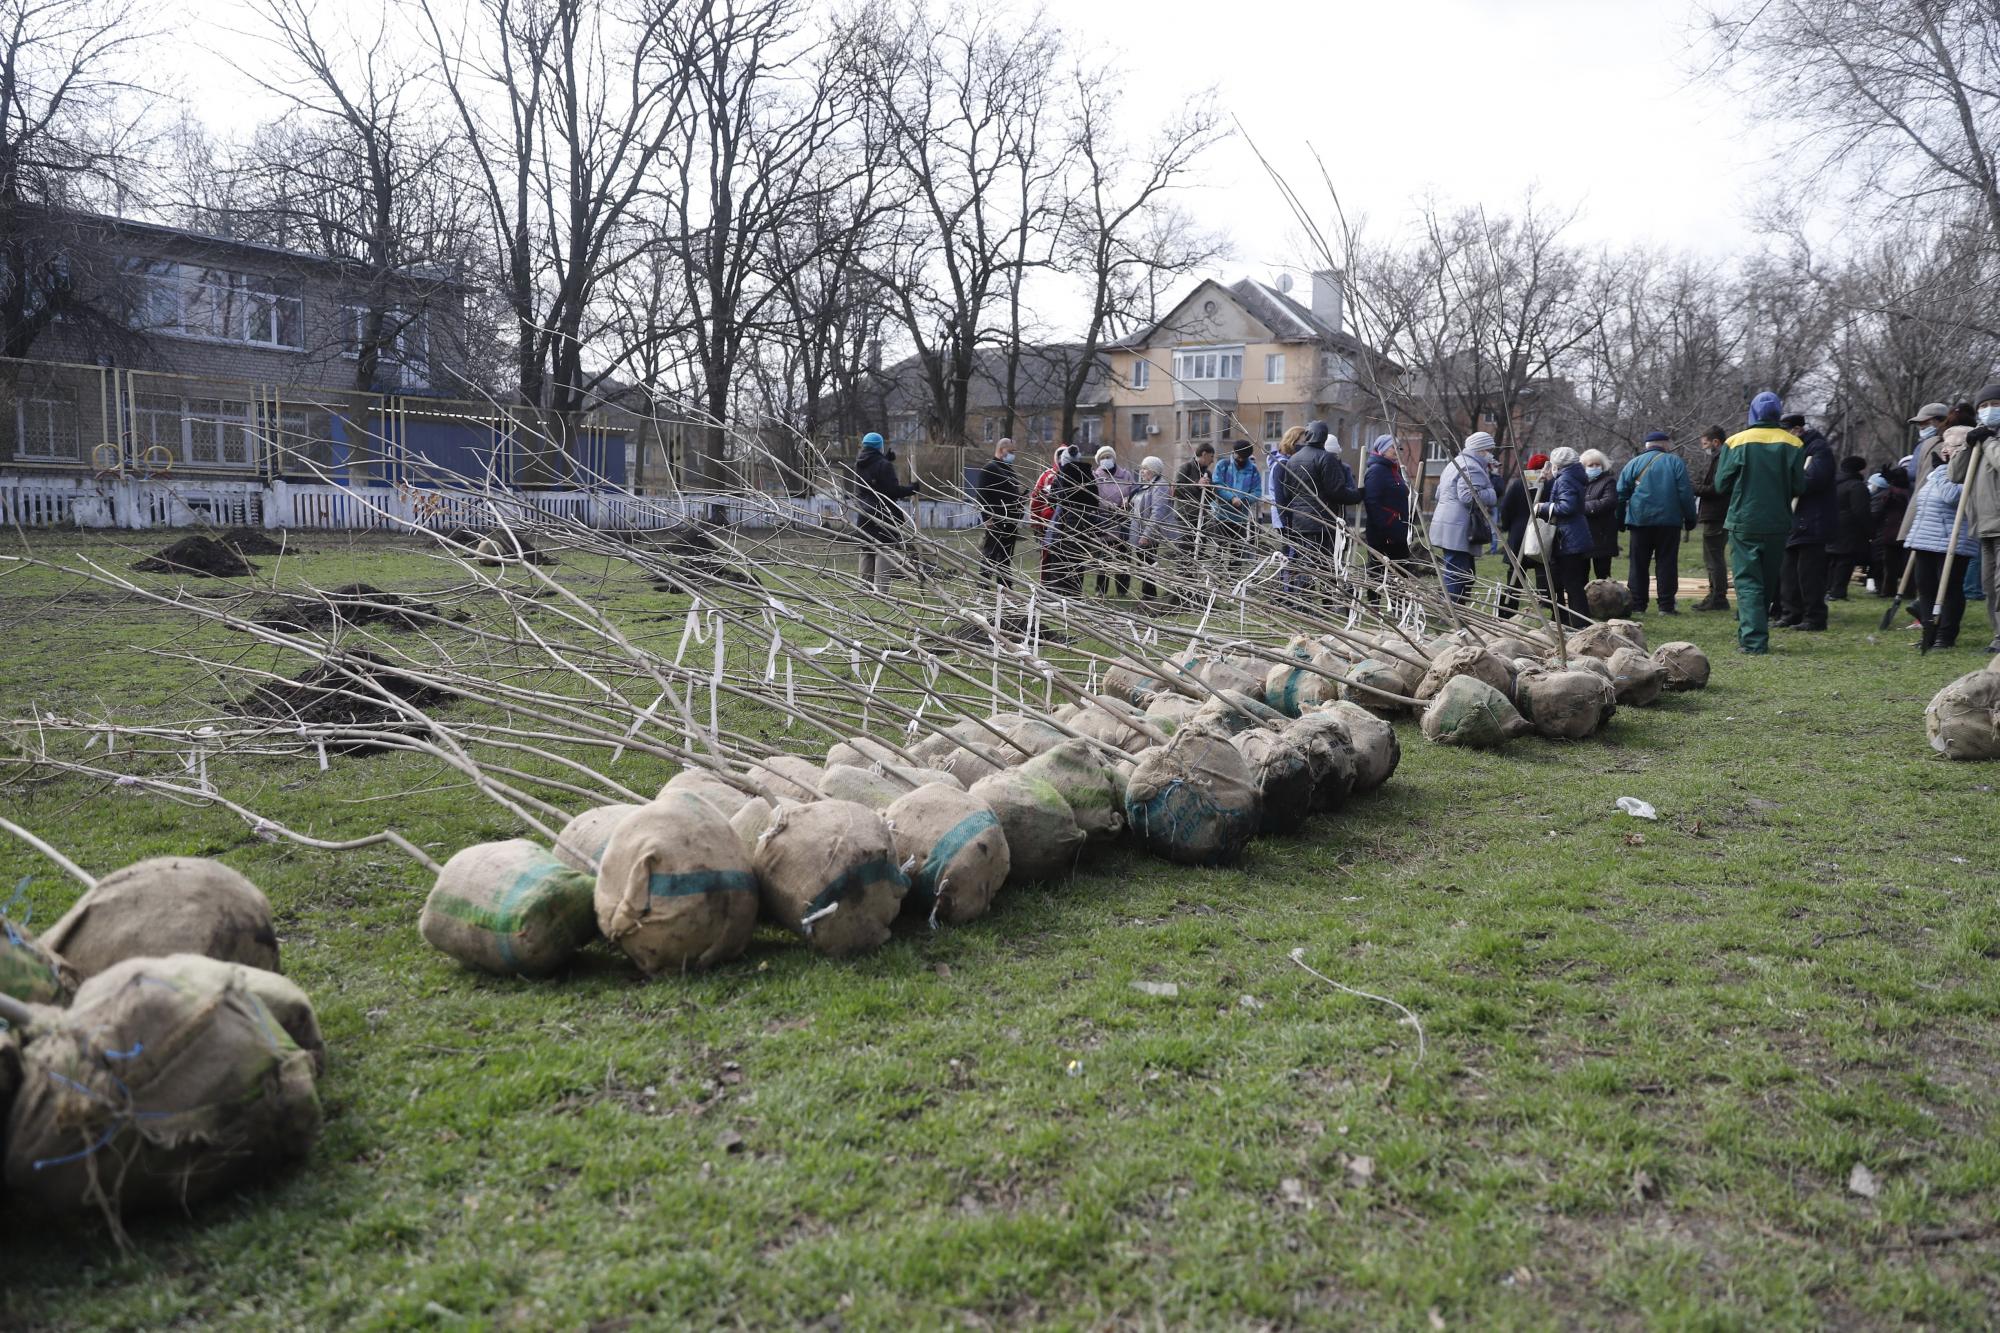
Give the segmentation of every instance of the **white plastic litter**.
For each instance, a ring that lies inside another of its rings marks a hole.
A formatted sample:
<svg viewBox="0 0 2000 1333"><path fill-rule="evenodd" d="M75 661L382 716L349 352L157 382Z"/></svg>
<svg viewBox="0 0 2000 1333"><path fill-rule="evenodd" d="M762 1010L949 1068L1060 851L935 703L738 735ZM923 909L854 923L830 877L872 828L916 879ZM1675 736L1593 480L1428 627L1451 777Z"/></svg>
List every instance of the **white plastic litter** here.
<svg viewBox="0 0 2000 1333"><path fill-rule="evenodd" d="M1634 818L1657 821L1657 811L1651 804L1633 797L1619 797L1616 801L1617 808Z"/></svg>

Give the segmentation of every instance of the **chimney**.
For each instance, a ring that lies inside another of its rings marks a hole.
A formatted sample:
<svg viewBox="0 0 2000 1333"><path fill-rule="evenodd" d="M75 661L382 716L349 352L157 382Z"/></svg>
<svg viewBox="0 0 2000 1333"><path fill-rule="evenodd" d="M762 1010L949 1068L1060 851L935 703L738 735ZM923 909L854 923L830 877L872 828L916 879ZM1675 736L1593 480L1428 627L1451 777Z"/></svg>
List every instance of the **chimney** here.
<svg viewBox="0 0 2000 1333"><path fill-rule="evenodd" d="M1336 270L1319 270L1312 273L1312 283L1310 309L1315 317L1328 325L1337 332L1343 332L1342 317L1343 298L1340 273Z"/></svg>

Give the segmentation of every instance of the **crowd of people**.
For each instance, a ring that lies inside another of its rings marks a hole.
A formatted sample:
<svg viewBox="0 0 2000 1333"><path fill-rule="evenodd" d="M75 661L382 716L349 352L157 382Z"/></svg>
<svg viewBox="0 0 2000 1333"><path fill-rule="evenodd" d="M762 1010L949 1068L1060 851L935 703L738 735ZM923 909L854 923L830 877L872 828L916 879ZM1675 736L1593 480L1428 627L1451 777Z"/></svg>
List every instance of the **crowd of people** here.
<svg viewBox="0 0 2000 1333"><path fill-rule="evenodd" d="M1679 615L1680 547L1698 531L1708 591L1693 611L1729 611L1733 583L1741 651L1767 653L1771 628L1824 632L1830 601L1847 599L1857 576L1879 597L1910 596L1912 615L1931 647L1956 647L1970 589L1992 590L2000 562L2000 443L2000 383L1965 404L1928 403L1910 420L1918 435L1911 455L1872 471L1862 457L1837 458L1828 438L1768 391L1753 398L1744 430L1706 429L1690 461L1666 431L1649 431L1637 456L1615 471L1602 451L1560 447L1508 469L1506 448L1484 430L1470 435L1440 475L1425 536L1447 597L1464 602L1476 588L1481 554L1503 556L1502 614L1541 604L1574 627L1589 623L1589 583L1610 578L1624 537L1630 614ZM1420 574L1431 566L1411 558L1411 493L1393 436L1375 438L1358 479L1325 422L1286 430L1260 463L1249 440L1229 441L1225 457L1206 441L1169 476L1161 458L1148 455L1128 470L1113 447L1060 446L1033 482L1023 486L1012 439L1000 440L972 483L982 525L982 560L993 583L1011 588L1017 576L1016 547L1032 536L1044 585L1066 596L1137 596L1146 605L1171 603L1190 563L1229 581L1258 555L1257 525L1270 524L1278 585L1301 597L1329 578L1349 516L1358 509L1369 586L1389 567ZM881 589L908 533L897 506L917 489L900 481L880 435L870 433L855 464L865 578ZM2000 598L1987 597L1992 652L2000 653Z"/></svg>

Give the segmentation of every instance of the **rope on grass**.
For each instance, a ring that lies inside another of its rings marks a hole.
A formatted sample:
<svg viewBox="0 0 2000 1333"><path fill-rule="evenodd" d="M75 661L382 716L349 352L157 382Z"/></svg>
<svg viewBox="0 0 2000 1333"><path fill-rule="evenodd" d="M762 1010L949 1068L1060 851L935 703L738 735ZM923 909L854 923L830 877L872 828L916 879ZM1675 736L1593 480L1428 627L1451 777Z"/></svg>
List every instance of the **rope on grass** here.
<svg viewBox="0 0 2000 1333"><path fill-rule="evenodd" d="M1387 1006L1401 1013L1416 1030L1418 1042L1417 1062L1421 1064L1426 1052L1425 1033L1420 1020L1415 1013L1400 1003L1390 998L1348 986L1322 974L1304 961L1304 947L1297 947L1290 952L1289 958L1303 970L1341 992Z"/></svg>

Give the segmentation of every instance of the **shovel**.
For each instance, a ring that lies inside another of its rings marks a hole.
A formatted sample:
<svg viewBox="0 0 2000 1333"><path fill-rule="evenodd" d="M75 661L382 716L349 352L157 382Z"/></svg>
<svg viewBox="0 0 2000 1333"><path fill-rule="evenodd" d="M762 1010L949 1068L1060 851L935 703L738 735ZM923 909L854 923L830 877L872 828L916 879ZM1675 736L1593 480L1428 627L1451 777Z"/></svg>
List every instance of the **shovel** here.
<svg viewBox="0 0 2000 1333"><path fill-rule="evenodd" d="M1945 598L1953 577L1957 543L1964 519L1967 500L1972 489L1973 475L1979 463L1978 452L1983 446L1984 440L1973 446L1973 456L1969 462L1966 482L1962 488L1958 502L1934 603L1923 627L1920 651L1926 655L1934 645Z"/></svg>
<svg viewBox="0 0 2000 1333"><path fill-rule="evenodd" d="M1910 591L1914 574L1915 562L1914 555L1906 551L1904 560L1905 568L1890 606L1885 612L1878 627L1879 631L1887 631L1890 627Z"/></svg>

